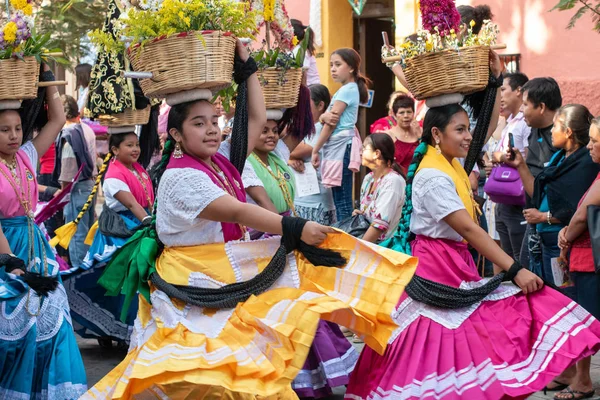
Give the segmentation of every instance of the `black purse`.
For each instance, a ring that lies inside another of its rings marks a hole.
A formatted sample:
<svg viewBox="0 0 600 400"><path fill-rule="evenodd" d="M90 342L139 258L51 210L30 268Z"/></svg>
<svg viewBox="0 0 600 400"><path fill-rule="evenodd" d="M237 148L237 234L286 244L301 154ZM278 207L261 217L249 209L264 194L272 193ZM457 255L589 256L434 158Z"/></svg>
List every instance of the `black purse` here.
<svg viewBox="0 0 600 400"><path fill-rule="evenodd" d="M369 228L370 227L370 223L364 215L360 214L356 214L332 225L332 227L339 229L357 238L362 238Z"/></svg>
<svg viewBox="0 0 600 400"><path fill-rule="evenodd" d="M132 236L135 232L135 230L130 230L125 223L118 213L110 208L104 203L102 211L98 219L98 228L101 233L106 236L112 237L123 238L128 238Z"/></svg>
<svg viewBox="0 0 600 400"><path fill-rule="evenodd" d="M600 274L600 206L594 205L589 205L587 208L587 217L588 229L591 241L595 270L597 274Z"/></svg>

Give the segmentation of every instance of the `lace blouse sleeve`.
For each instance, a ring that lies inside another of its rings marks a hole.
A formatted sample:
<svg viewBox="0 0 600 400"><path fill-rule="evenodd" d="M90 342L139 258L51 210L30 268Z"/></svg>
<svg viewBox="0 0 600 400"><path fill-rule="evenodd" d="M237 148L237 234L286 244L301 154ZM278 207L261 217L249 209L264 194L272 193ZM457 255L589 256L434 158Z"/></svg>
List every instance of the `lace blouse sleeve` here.
<svg viewBox="0 0 600 400"><path fill-rule="evenodd" d="M217 199L227 194L224 190L214 183L204 172L188 168L176 169L166 171L160 185L158 195L158 201L159 209L164 210L165 222L176 225L178 221L187 224L192 223L207 206Z"/></svg>

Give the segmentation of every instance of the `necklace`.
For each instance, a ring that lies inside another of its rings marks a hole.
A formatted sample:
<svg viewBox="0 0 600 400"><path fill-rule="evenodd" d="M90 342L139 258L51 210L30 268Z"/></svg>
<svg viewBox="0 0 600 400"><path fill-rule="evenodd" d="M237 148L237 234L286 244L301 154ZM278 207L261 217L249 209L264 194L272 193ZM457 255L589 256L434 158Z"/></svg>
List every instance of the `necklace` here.
<svg viewBox="0 0 600 400"><path fill-rule="evenodd" d="M234 188L229 180L223 172L218 166L218 165L211 160L210 162L212 168L215 172L218 178L217 180L220 182L220 186L231 196L237 200L237 195ZM246 227L239 223L237 224L242 232L243 237L246 237L247 230ZM221 173L224 176L221 180Z"/></svg>
<svg viewBox="0 0 600 400"><path fill-rule="evenodd" d="M130 169L130 171L137 179L142 186L143 189L145 194L148 205L149 210L151 215L153 212L153 206L146 183L142 178L138 172L134 169Z"/></svg>
<svg viewBox="0 0 600 400"><path fill-rule="evenodd" d="M33 226L34 222L34 214L31 208L31 203L29 199L31 195L29 182L26 181L25 185L20 184L21 180L18 176L18 166L16 158L12 163L7 163L4 159L0 158L1 162L8 168L11 173L11 177L0 167L0 172L11 186L20 204L24 211L27 218L28 235L29 243L29 253L27 262L28 266L35 258L35 231ZM31 290L29 290L26 302L25 309L30 316L38 316L41 311L42 296L39 297L39 302L36 314L31 312L29 306ZM48 276L48 266L45 247L42 246L42 258L44 266L43 276ZM25 167L27 180L33 180L33 176L27 167ZM41 234L37 232L39 240L43 242ZM19 186L23 190L23 185L26 188L26 192L18 189Z"/></svg>
<svg viewBox="0 0 600 400"><path fill-rule="evenodd" d="M298 216L295 209L292 195L288 185L288 180L290 179L289 174L283 172L275 166L277 174L276 176L271 169L254 153L252 153L252 157L254 157L266 170L276 181L283 195L285 202L289 209L296 217ZM288 175L286 178L286 174Z"/></svg>

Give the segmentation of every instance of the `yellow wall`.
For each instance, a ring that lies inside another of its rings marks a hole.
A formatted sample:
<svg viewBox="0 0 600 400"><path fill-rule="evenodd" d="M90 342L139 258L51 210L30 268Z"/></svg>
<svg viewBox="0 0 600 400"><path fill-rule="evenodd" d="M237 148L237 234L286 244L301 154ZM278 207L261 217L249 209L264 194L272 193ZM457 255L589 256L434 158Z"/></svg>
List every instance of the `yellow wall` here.
<svg viewBox="0 0 600 400"><path fill-rule="evenodd" d="M417 0L395 0L395 24L396 28L395 33L395 42L398 46L404 39L404 38L416 32L419 26L419 9ZM402 90L406 91L406 90L396 78L396 90Z"/></svg>
<svg viewBox="0 0 600 400"><path fill-rule="evenodd" d="M353 18L352 9L347 0L322 0L322 32L323 46L317 50L317 65L322 84L326 85L329 89L332 95L339 89L340 85L332 80L329 70L329 58L332 52L339 48L346 47L353 48Z"/></svg>

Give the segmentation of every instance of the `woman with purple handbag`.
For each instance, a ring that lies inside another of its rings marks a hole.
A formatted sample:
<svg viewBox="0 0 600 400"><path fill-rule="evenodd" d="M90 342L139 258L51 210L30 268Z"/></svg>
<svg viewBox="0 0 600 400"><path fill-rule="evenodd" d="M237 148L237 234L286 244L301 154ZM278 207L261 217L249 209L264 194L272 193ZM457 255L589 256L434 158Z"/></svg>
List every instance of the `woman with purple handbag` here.
<svg viewBox="0 0 600 400"><path fill-rule="evenodd" d="M521 73L513 73L505 76L501 90L501 111L507 118L507 123L502 132L501 138L495 147L491 157L496 167L490 173L484 189L490 199L496 204L495 211L495 228L500 240L502 249L514 258L519 259L526 228L523 215L523 207L525 203L525 191L518 171L514 168L502 163L502 157L507 149L515 147L525 156L531 129L525 121L523 113L520 111L523 103L522 88L528 81L527 76Z"/></svg>
<svg viewBox="0 0 600 400"><path fill-rule="evenodd" d="M600 165L593 163L586 146L589 141L589 129L593 117L585 106L577 104L569 104L560 108L555 117L552 132L552 145L558 149L548 164L535 179L530 172L520 152L513 148L506 153L506 164L518 170L527 194L531 196L535 208L524 209L523 213L527 223L536 224L536 229L542 240L542 265L531 265L532 271L548 282L553 282L552 259L559 257L558 238L559 231L570 222L580 200L600 171Z"/></svg>

